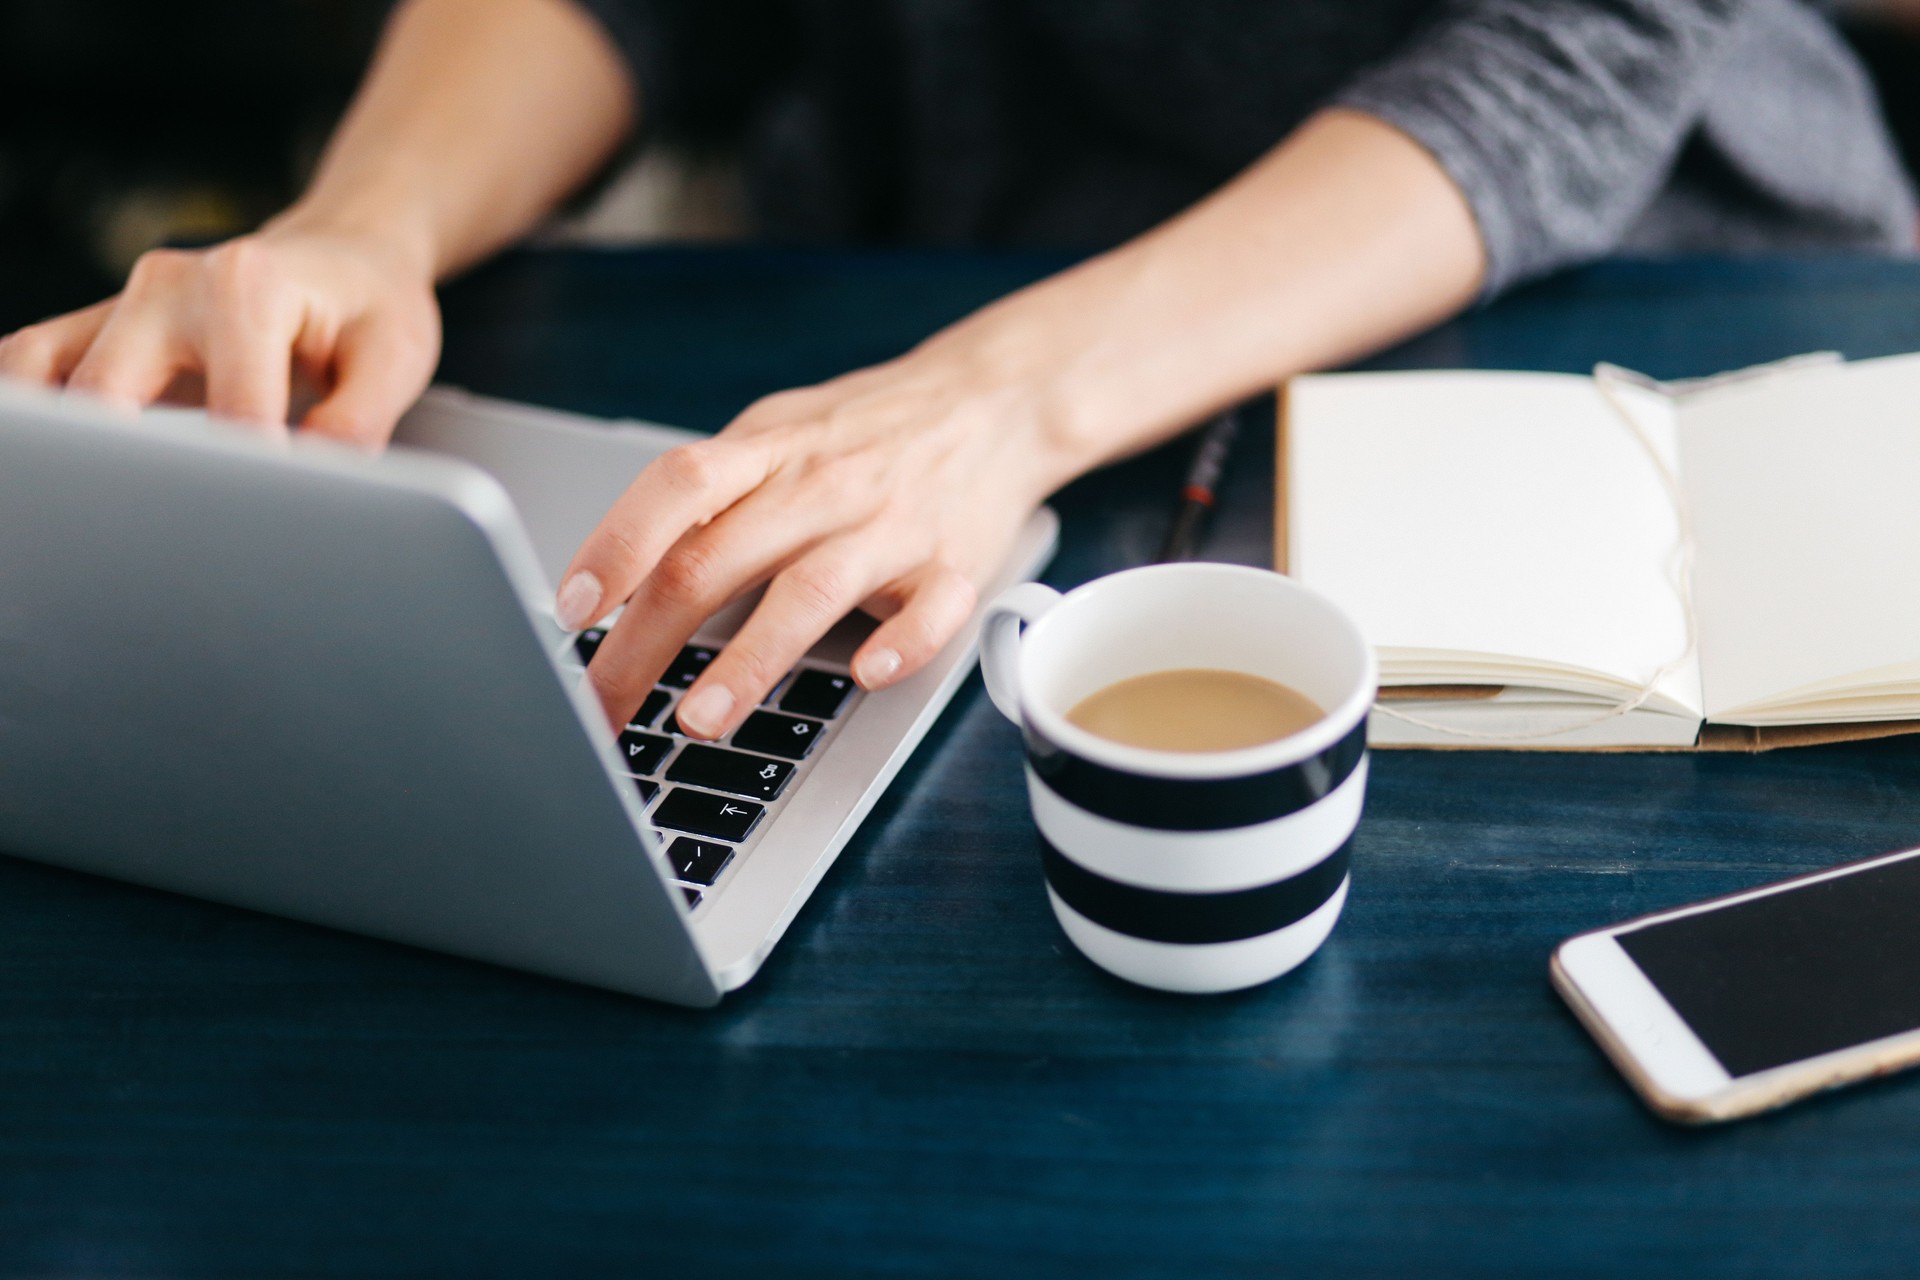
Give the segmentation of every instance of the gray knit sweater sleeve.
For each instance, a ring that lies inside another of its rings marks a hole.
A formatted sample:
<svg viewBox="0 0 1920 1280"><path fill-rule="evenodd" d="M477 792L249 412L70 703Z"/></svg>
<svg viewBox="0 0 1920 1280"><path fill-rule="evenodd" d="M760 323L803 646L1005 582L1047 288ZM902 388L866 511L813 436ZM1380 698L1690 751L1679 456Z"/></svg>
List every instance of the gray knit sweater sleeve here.
<svg viewBox="0 0 1920 1280"><path fill-rule="evenodd" d="M1337 104L1372 113L1407 133L1434 155L1462 189L1476 217L1488 256L1487 295L1561 266L1601 255L1616 245L1660 191L1682 144L1700 116L1709 84L1745 0L1454 0L1390 60L1365 71L1336 97Z"/></svg>

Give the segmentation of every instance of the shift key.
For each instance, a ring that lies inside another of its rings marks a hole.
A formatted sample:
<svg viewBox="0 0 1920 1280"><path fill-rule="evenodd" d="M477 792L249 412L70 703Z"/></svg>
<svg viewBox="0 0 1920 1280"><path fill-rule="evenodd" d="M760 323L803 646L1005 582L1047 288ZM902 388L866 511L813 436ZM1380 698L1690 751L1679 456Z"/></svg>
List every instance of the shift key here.
<svg viewBox="0 0 1920 1280"><path fill-rule="evenodd" d="M795 770L791 763L718 748L699 743L689 743L666 776L669 781L771 801L778 798Z"/></svg>
<svg viewBox="0 0 1920 1280"><path fill-rule="evenodd" d="M712 837L734 843L744 840L764 814L764 807L752 801L700 791L682 786L672 788L653 810L650 817L654 825Z"/></svg>

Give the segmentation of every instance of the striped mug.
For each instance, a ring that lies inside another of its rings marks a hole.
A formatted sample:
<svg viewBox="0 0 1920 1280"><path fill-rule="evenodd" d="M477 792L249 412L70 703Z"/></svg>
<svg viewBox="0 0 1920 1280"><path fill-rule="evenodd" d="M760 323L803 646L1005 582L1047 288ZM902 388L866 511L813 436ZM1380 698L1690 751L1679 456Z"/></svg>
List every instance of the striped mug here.
<svg viewBox="0 0 1920 1280"><path fill-rule="evenodd" d="M1322 595L1274 572L1234 564L1180 563L1134 569L1092 581L1064 595L1033 582L1004 592L987 610L982 631L982 668L992 701L1025 732L1028 786L1052 909L1067 936L1094 964L1148 988L1191 993L1229 991L1269 981L1304 962L1328 936L1348 895L1348 847L1360 815L1367 772L1366 719L1378 683L1375 656L1352 620ZM1068 722L1067 712L1085 697L1122 679L1183 667L1223 669L1259 675L1297 689L1327 711L1323 718L1290 736L1239 750L1201 753L1152 750L1110 741Z"/></svg>

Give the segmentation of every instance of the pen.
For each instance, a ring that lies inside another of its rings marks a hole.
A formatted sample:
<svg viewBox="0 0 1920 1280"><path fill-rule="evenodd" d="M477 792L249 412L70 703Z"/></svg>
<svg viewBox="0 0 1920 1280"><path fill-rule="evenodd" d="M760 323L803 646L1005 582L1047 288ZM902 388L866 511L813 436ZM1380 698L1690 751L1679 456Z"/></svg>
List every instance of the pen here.
<svg viewBox="0 0 1920 1280"><path fill-rule="evenodd" d="M1215 492L1224 464L1238 431L1240 411L1235 407L1222 412L1203 429L1185 481L1167 538L1157 559L1161 563L1191 559L1205 518L1215 503Z"/></svg>

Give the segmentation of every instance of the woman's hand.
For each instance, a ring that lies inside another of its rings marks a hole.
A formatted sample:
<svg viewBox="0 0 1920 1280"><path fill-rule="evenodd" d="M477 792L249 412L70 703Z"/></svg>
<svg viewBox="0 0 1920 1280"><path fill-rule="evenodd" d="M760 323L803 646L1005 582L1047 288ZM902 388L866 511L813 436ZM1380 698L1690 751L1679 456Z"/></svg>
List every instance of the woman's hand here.
<svg viewBox="0 0 1920 1280"><path fill-rule="evenodd" d="M768 593L736 637L687 693L675 716L694 736L714 738L731 731L824 631L856 605L885 620L854 656L854 678L870 690L903 678L925 663L968 619L977 591L1006 554L1024 518L1049 492L1085 469L1147 446L1295 372L1350 359L1449 315L1475 296L1485 255L1465 197L1429 153L1390 125L1351 111L1322 112L1261 161L1199 205L1137 240L992 304L890 363L760 402L714 439L675 450L647 469L577 554L555 600L561 623L579 628L631 599L630 611L599 649L587 673L613 724L623 724L702 620L748 588L767 581Z"/></svg>
<svg viewBox="0 0 1920 1280"><path fill-rule="evenodd" d="M0 341L0 374L72 388L133 409L163 398L202 401L212 413L277 434L287 430L295 374L321 397L297 424L309 431L377 449L430 379L438 357L441 326L433 284L519 236L600 166L634 124L636 92L624 63L595 19L577 6L541 0L407 0L395 5L372 67L300 201L257 233L199 252L157 251L140 259L123 293L96 306L28 328Z"/></svg>
<svg viewBox="0 0 1920 1280"><path fill-rule="evenodd" d="M433 284L522 234L599 167L634 123L636 92L624 63L596 21L578 6L541 0L406 0L395 5L373 64L300 202L258 232L202 252L158 251L142 257L121 294L93 307L30 327L0 341L0 374L83 391L132 409L162 398L203 402L212 413L277 434L287 431L295 374L321 397L296 425L372 449L385 443L402 413L426 386L438 361L441 325Z"/></svg>
<svg viewBox="0 0 1920 1280"><path fill-rule="evenodd" d="M646 469L581 548L562 581L555 605L562 624L579 629L625 601L629 609L599 649L587 673L613 724L624 724L699 625L730 600L765 582L763 602L680 702L676 719L693 737L718 738L733 729L833 623L858 607L883 620L854 657L853 674L862 687L875 690L910 675L934 656L970 617L978 590L997 570L1030 512L1073 470L1052 445L1042 399L1025 381L1001 367L964 325L889 363L759 401L713 439L679 447Z"/></svg>
<svg viewBox="0 0 1920 1280"><path fill-rule="evenodd" d="M37 324L0 340L0 374L85 393L132 410L164 398L202 400L212 414L275 434L286 432L295 374L320 396L299 426L371 449L384 444L401 414L427 385L438 359L440 328L430 266L380 240L302 228L294 221L200 251L155 250L140 258L121 294L86 309Z"/></svg>

